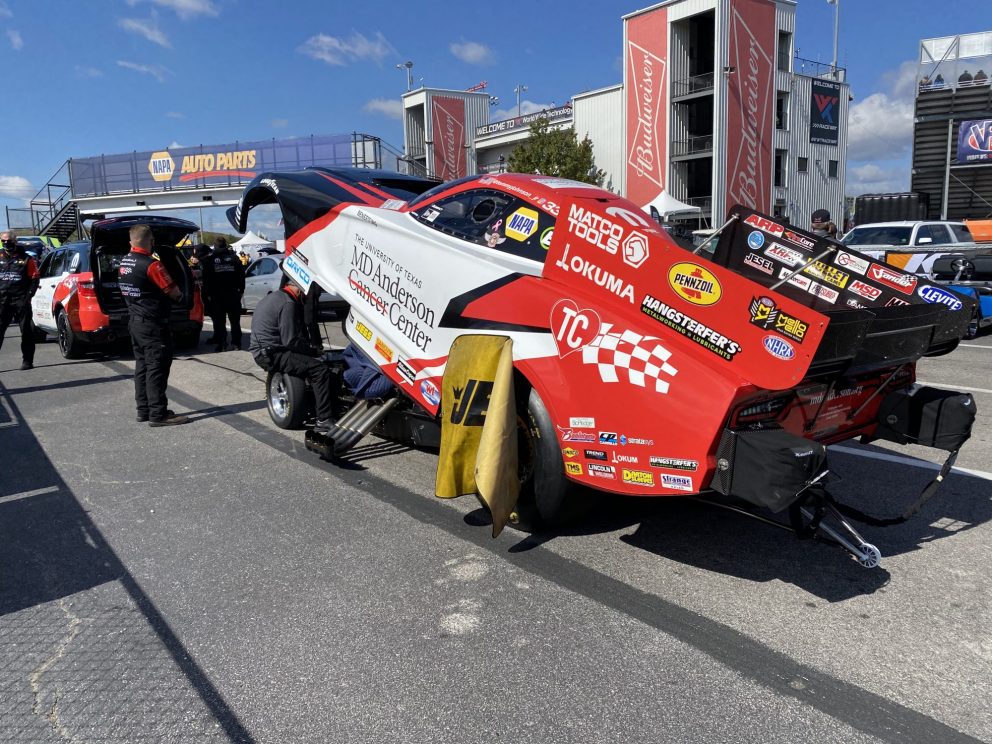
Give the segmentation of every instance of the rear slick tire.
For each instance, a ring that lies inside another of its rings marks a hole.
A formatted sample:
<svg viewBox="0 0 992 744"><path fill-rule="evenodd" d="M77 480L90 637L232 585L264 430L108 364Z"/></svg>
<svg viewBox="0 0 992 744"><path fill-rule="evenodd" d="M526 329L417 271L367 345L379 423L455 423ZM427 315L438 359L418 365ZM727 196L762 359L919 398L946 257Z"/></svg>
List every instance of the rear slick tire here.
<svg viewBox="0 0 992 744"><path fill-rule="evenodd" d="M302 428L307 415L307 394L306 385L303 379L280 372L268 372L266 383L266 395L268 411L271 419L280 429L298 429Z"/></svg>

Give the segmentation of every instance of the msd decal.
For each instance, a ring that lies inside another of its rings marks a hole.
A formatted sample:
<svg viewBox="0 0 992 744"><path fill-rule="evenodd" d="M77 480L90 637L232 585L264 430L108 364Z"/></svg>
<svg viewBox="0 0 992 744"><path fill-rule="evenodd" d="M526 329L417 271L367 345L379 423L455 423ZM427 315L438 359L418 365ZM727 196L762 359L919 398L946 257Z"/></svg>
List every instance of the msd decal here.
<svg viewBox="0 0 992 744"><path fill-rule="evenodd" d="M667 105L665 91L665 76L668 33L666 8L657 8L651 11L639 14L625 21L625 54L624 75L625 105L627 128L626 178L628 198L639 206L646 206L665 189L667 126Z"/></svg>
<svg viewBox="0 0 992 744"><path fill-rule="evenodd" d="M915 276L890 269L880 264L872 264L869 269L868 278L904 294L911 295L916 288L918 281Z"/></svg>
<svg viewBox="0 0 992 744"><path fill-rule="evenodd" d="M770 212L772 115L775 37L775 4L766 0L731 0L727 64L736 71L728 77L727 126L728 133L726 171L727 177L726 208L739 204L764 212Z"/></svg>
<svg viewBox="0 0 992 744"><path fill-rule="evenodd" d="M695 305L708 306L718 303L722 295L722 288L717 277L708 270L696 264L683 262L675 264L669 269L668 280L673 291L683 299Z"/></svg>
<svg viewBox="0 0 992 744"><path fill-rule="evenodd" d="M459 98L435 96L431 100L431 117L433 140L434 172L443 181L452 180L466 175L466 155L463 145L465 141L465 101Z"/></svg>
<svg viewBox="0 0 992 744"><path fill-rule="evenodd" d="M943 304L953 311L960 310L964 304L951 293L935 286L928 285L919 288L917 294L928 303Z"/></svg>
<svg viewBox="0 0 992 744"><path fill-rule="evenodd" d="M866 299L871 300L878 299L882 292L880 289L855 279L848 288L848 290Z"/></svg>

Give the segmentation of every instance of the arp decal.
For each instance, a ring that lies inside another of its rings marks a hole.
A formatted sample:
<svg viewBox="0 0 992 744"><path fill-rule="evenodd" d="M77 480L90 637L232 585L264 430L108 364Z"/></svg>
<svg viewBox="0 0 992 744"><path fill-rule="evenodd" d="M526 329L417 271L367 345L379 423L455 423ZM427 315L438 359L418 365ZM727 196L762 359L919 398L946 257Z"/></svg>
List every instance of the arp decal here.
<svg viewBox="0 0 992 744"><path fill-rule="evenodd" d="M807 323L782 311L771 298L764 296L759 297L753 297L749 307L751 323L765 330L773 330L799 343L803 342L809 328Z"/></svg>
<svg viewBox="0 0 992 744"><path fill-rule="evenodd" d="M925 285L918 289L917 294L928 303L941 304L947 306L950 310L955 311L959 310L963 307L963 303L951 293L938 287L930 285Z"/></svg>
<svg viewBox="0 0 992 744"><path fill-rule="evenodd" d="M554 334L554 339L558 353L561 358L581 349L593 341L600 334L601 322L598 313L591 309L580 309L575 301L568 299L560 299L552 308L550 318L550 326Z"/></svg>
<svg viewBox="0 0 992 744"><path fill-rule="evenodd" d="M582 475L583 472L581 464L574 462L565 462L565 469L568 474L575 475Z"/></svg>
<svg viewBox="0 0 992 744"><path fill-rule="evenodd" d="M505 232L506 236L520 242L528 240L536 231L538 227L538 212L532 208L521 207L510 215L506 225Z"/></svg>
<svg viewBox="0 0 992 744"><path fill-rule="evenodd" d="M641 312L667 327L672 329L711 352L728 361L741 351L740 344L707 325L666 304L648 294L641 303Z"/></svg>
<svg viewBox="0 0 992 744"><path fill-rule="evenodd" d="M695 305L704 306L709 306L718 302L722 295L722 288L716 276L703 267L692 263L683 262L674 264L668 271L668 280L671 287L681 298Z"/></svg>
<svg viewBox="0 0 992 744"><path fill-rule="evenodd" d="M774 275L774 266L773 262L766 258L754 253L748 253L745 257L743 263L748 266L768 275Z"/></svg>
<svg viewBox="0 0 992 744"><path fill-rule="evenodd" d="M663 487L676 490L691 492L695 490L692 481L692 477L667 474L661 474L661 483Z"/></svg>
<svg viewBox="0 0 992 744"><path fill-rule="evenodd" d="M880 264L872 264L869 269L868 277L874 281L907 295L913 294L918 282L917 277L890 269Z"/></svg>
<svg viewBox="0 0 992 744"><path fill-rule="evenodd" d="M773 356L781 360L787 361L795 358L795 350L789 342L775 336L768 335L764 338L762 344L766 351Z"/></svg>
<svg viewBox="0 0 992 744"><path fill-rule="evenodd" d="M757 214L751 214L744 220L744 224L751 226L780 238L784 232L784 227Z"/></svg>
<svg viewBox="0 0 992 744"><path fill-rule="evenodd" d="M850 271L861 275L865 275L871 263L867 260L843 251L838 251L834 259L834 263L849 270Z"/></svg>
<svg viewBox="0 0 992 744"><path fill-rule="evenodd" d="M868 300L876 300L881 295L882 290L861 281L855 280L849 285L848 290Z"/></svg>
<svg viewBox="0 0 992 744"><path fill-rule="evenodd" d="M655 485L654 474L650 472L623 468L622 471L622 479L624 483L628 483L646 487L652 487Z"/></svg>
<svg viewBox="0 0 992 744"><path fill-rule="evenodd" d="M698 468L698 461L694 460L679 458L654 456L650 456L649 463L652 467L663 469L669 469L695 472Z"/></svg>
<svg viewBox="0 0 992 744"><path fill-rule="evenodd" d="M764 234L759 231L752 231L747 238L747 245L754 250L758 250L763 246L765 241Z"/></svg>

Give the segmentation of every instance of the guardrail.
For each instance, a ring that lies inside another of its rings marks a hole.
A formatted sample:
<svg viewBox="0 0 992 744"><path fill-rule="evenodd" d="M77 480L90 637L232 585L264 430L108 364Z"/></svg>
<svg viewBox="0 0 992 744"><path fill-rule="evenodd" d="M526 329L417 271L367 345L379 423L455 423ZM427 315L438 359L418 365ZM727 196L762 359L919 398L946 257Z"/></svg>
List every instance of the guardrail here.
<svg viewBox="0 0 992 744"><path fill-rule="evenodd" d="M680 156L704 153L713 151L713 134L706 135L691 136L686 139L676 140L672 141L672 156Z"/></svg>
<svg viewBox="0 0 992 744"><path fill-rule="evenodd" d="M672 81L671 85L673 98L691 94L698 93L713 89L715 85L714 72L708 72Z"/></svg>

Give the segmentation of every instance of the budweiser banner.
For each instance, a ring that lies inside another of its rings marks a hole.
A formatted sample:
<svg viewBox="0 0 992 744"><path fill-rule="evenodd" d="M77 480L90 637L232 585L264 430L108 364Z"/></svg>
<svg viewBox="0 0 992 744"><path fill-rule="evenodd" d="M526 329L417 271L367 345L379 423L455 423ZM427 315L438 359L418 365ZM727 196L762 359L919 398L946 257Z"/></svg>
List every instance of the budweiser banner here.
<svg viewBox="0 0 992 744"><path fill-rule="evenodd" d="M727 181L726 210L738 204L763 212L770 212L774 89L775 5L768 0L731 0L728 65L734 70L728 77L726 177Z"/></svg>
<svg viewBox="0 0 992 744"><path fill-rule="evenodd" d="M626 20L625 80L626 146L627 150L626 181L627 198L642 207L653 201L666 187L667 100L665 86L665 72L667 61L667 8L661 7Z"/></svg>
<svg viewBox="0 0 992 744"><path fill-rule="evenodd" d="M819 79L813 79L812 84L810 111L810 123L809 142L817 144L838 145L838 122L840 107L840 84Z"/></svg>
<svg viewBox="0 0 992 744"><path fill-rule="evenodd" d="M992 163L992 120L983 120L979 121L962 121L959 126L957 156L957 162L961 164Z"/></svg>
<svg viewBox="0 0 992 744"><path fill-rule="evenodd" d="M466 175L466 157L463 145L465 141L465 101L459 98L432 96L431 111L433 147L434 175L445 181L456 179Z"/></svg>

